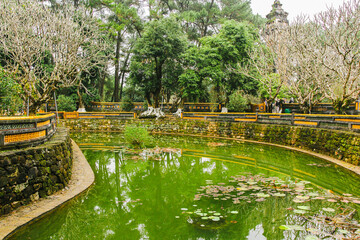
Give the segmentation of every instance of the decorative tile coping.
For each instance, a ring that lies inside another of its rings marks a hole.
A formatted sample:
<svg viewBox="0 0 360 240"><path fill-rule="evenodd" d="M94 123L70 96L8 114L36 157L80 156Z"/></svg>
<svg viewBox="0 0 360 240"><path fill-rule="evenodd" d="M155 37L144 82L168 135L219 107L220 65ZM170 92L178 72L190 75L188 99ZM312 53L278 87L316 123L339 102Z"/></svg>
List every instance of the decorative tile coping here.
<svg viewBox="0 0 360 240"><path fill-rule="evenodd" d="M21 148L29 146L33 146L44 142L48 140L56 131L56 115L52 113L53 114L39 115L41 116L19 117L0 117L0 149Z"/></svg>

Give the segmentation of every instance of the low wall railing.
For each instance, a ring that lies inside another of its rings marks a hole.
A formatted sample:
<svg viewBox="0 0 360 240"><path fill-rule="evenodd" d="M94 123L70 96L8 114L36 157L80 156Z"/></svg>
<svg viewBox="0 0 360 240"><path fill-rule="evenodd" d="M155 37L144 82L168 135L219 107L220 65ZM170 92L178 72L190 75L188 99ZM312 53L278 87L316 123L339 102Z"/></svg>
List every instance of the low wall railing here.
<svg viewBox="0 0 360 240"><path fill-rule="evenodd" d="M58 112L58 114L59 118L64 119L93 119L97 118L101 119L105 118L110 119L133 119L137 116L135 112Z"/></svg>
<svg viewBox="0 0 360 240"><path fill-rule="evenodd" d="M215 103L184 103L184 111L195 112L208 112L215 111L220 112L222 107L221 108L221 104ZM88 105L89 110L94 111L121 111L121 108L122 102L91 102L89 106ZM133 102L134 107L133 107L132 111L137 111L137 112L146 110L144 102ZM164 103L160 106L163 111L170 111L173 107L174 106L170 103Z"/></svg>
<svg viewBox="0 0 360 240"><path fill-rule="evenodd" d="M181 114L183 119L197 120L201 120L231 122L250 122L268 124L275 124L299 126L305 126L318 128L322 128L344 130L360 131L360 116L356 115L325 115L317 114L319 115L311 114L285 114L263 113L203 113L185 112Z"/></svg>
<svg viewBox="0 0 360 240"><path fill-rule="evenodd" d="M56 115L52 113L50 114L42 115L38 116L22 117L0 117L0 149L19 148L39 144L44 142L48 140L56 131Z"/></svg>

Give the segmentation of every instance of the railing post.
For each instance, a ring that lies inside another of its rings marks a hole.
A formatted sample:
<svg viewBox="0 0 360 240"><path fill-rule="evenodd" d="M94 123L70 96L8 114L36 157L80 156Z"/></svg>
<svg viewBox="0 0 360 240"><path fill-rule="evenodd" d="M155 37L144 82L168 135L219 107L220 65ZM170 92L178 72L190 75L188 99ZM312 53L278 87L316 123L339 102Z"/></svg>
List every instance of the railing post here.
<svg viewBox="0 0 360 240"><path fill-rule="evenodd" d="M294 125L294 112L292 112L291 125Z"/></svg>
<svg viewBox="0 0 360 240"><path fill-rule="evenodd" d="M4 146L5 144L5 138L4 134L0 134L0 146Z"/></svg>

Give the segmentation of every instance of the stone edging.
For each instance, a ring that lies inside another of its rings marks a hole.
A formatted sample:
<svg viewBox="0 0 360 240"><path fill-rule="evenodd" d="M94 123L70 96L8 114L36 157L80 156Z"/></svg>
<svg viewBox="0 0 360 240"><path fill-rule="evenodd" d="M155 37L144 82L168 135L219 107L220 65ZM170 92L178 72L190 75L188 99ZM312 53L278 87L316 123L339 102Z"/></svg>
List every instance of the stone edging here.
<svg viewBox="0 0 360 240"><path fill-rule="evenodd" d="M95 176L89 164L80 149L74 141L72 141L73 153L74 160L73 161L72 176L67 188L52 195L44 199L41 199L29 205L21 207L8 215L0 218L0 239L7 239L16 232L20 228L38 220L45 216L86 190L95 182Z"/></svg>

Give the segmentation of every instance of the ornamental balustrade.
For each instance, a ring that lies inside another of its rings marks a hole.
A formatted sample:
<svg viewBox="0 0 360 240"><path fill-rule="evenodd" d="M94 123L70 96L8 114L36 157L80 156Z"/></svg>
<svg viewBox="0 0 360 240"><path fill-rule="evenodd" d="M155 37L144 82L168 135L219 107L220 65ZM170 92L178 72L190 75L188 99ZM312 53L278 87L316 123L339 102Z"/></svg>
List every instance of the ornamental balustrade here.
<svg viewBox="0 0 360 240"><path fill-rule="evenodd" d="M357 132L360 132L360 115L339 115L317 114L293 114L259 113L204 113L200 112L196 113L192 112L185 112L181 114L183 119L196 120L203 120L221 122L246 122L266 124L278 124L282 125L303 126L319 128L335 129L340 130L349 130Z"/></svg>
<svg viewBox="0 0 360 240"><path fill-rule="evenodd" d="M19 148L36 145L44 142L48 140L56 131L56 115L52 113L50 114L42 115L38 116L22 117L0 117L0 149Z"/></svg>

